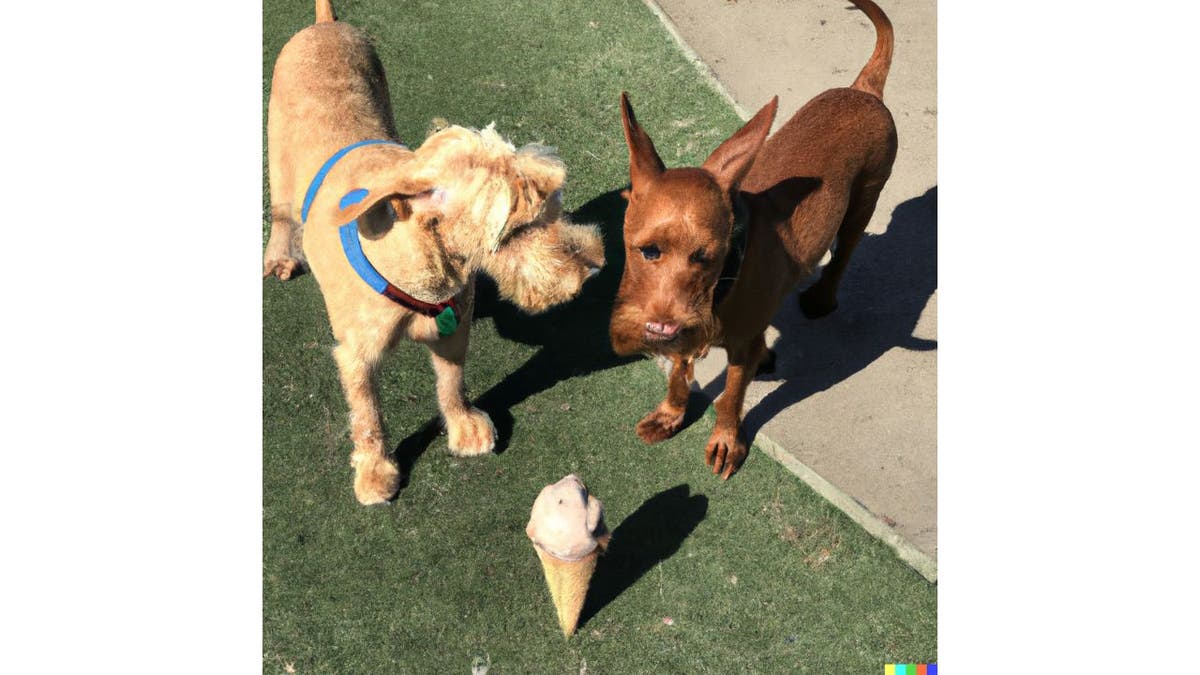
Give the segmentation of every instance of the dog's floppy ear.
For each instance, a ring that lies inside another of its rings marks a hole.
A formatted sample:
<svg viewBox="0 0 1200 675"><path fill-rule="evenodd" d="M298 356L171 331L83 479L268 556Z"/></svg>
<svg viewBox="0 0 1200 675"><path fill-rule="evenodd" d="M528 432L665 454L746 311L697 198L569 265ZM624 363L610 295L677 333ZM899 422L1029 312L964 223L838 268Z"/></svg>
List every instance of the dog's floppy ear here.
<svg viewBox="0 0 1200 675"><path fill-rule="evenodd" d="M443 211L449 199L449 194L444 188L431 186L427 189L414 193L393 195L402 203L406 212L402 213L398 211L401 217L405 217L409 214L415 214L419 216L432 213L436 214Z"/></svg>
<svg viewBox="0 0 1200 675"><path fill-rule="evenodd" d="M778 104L778 96L774 96L754 117L722 144L707 158L702 167L711 173L724 190L729 191L735 188L746 175L764 142L776 115Z"/></svg>
<svg viewBox="0 0 1200 675"><path fill-rule="evenodd" d="M390 230L395 220L408 220L415 215L424 218L431 213L435 216L441 212L446 198L445 192L439 188L420 182L409 180L398 183L390 183L377 189L359 188L353 189L342 196L338 205L341 210L335 222L344 223L357 219L360 233L368 239L376 239Z"/></svg>
<svg viewBox="0 0 1200 675"><path fill-rule="evenodd" d="M439 203L444 200L444 196L431 181L409 176L380 180L368 175L359 183L365 187L356 187L344 193L340 198L338 205L339 213L334 222L343 223L356 218L373 209L386 199L398 199L407 202L406 209L414 206L420 208L427 203Z"/></svg>
<svg viewBox="0 0 1200 675"><path fill-rule="evenodd" d="M531 189L535 190L543 199L561 188L566 176L566 170L562 161L557 157L553 148L536 144L530 144L520 148L515 157L516 167L521 176Z"/></svg>
<svg viewBox="0 0 1200 675"><path fill-rule="evenodd" d="M531 144L521 148L516 154L515 164L518 174L512 185L513 194L513 204L510 225L529 222L546 212L548 208L561 208L561 191L566 175L565 167L552 148L535 144Z"/></svg>
<svg viewBox="0 0 1200 675"><path fill-rule="evenodd" d="M626 92L622 92L620 100L623 126L626 140L630 153L630 181L635 193L640 191L647 184L663 172L665 167L657 152L650 137L638 124Z"/></svg>
<svg viewBox="0 0 1200 675"><path fill-rule="evenodd" d="M445 199L443 190L434 189L421 192L415 195L393 194L386 195L366 207L357 217L360 235L373 240L381 237L391 230L396 221L407 221L414 218L422 225L431 218L440 218Z"/></svg>

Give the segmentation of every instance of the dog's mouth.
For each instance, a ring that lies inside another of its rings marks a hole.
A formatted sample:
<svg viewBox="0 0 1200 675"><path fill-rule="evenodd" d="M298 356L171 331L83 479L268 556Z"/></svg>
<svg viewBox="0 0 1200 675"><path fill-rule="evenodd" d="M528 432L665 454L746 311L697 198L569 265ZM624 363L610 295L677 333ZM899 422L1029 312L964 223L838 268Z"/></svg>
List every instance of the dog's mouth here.
<svg viewBox="0 0 1200 675"><path fill-rule="evenodd" d="M620 355L628 355L640 353L688 353L710 341L712 330L711 319L702 312L697 311L676 313L672 312L654 311L618 297L614 305L609 329L613 350Z"/></svg>
<svg viewBox="0 0 1200 675"><path fill-rule="evenodd" d="M681 328L679 324L666 322L646 322L644 326L643 335L643 339L648 343L654 343L663 344L673 342L679 337Z"/></svg>

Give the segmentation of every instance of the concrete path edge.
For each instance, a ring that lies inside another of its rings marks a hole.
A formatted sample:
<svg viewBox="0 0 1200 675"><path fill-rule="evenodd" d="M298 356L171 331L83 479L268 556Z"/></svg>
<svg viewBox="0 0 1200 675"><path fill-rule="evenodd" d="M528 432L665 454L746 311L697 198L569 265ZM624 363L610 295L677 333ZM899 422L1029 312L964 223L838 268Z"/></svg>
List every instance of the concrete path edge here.
<svg viewBox="0 0 1200 675"><path fill-rule="evenodd" d="M754 445L776 461L850 518L867 532L893 549L898 557L931 583L937 583L937 564L935 560L912 545L852 497L822 477L766 435L760 432L754 440ZM708 66L684 40L673 22L659 6L655 0L642 0L644 5L653 13L671 36L685 56L695 67L705 81L730 105L741 119L748 120L751 116L736 101Z"/></svg>
<svg viewBox="0 0 1200 675"><path fill-rule="evenodd" d="M674 23L654 0L643 0L643 4L653 13L671 36L685 56L694 66L703 78L734 110L737 115L744 121L748 121L751 117L719 80L711 69L684 40Z"/></svg>
<svg viewBox="0 0 1200 675"><path fill-rule="evenodd" d="M811 488L854 521L870 534L892 548L901 559L931 583L937 583L937 564L931 557L917 549L852 497L826 480L766 435L759 433L754 440L754 445L804 482Z"/></svg>

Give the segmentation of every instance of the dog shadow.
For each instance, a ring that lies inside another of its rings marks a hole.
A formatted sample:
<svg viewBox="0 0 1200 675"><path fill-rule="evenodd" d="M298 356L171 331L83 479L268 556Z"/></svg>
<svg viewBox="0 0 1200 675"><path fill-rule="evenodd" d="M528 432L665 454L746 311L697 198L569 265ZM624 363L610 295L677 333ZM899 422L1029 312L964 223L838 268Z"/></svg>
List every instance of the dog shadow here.
<svg viewBox="0 0 1200 675"><path fill-rule="evenodd" d="M624 262L622 231L626 203L619 189L607 192L589 201L570 215L573 223L597 225L603 235L606 263L598 274L586 282L581 293L574 300L536 315L527 314L500 298L496 284L489 278L481 276L477 283L476 317L492 317L496 332L506 339L541 347L534 355L500 382L477 398L476 405L490 414L497 429L497 454L506 448L512 432L513 418L509 410L529 397L553 387L560 381L583 376L637 360L639 357L619 357L612 350L608 331L609 321Z"/></svg>
<svg viewBox="0 0 1200 675"><path fill-rule="evenodd" d="M585 283L581 292L575 299L536 315L526 314L512 304L501 299L495 282L485 275L476 277L474 319L491 317L498 334L505 339L541 347L534 355L490 389L474 399L473 403L491 417L497 433L495 454L506 451L512 435L514 419L509 409L532 396L550 388L559 382L638 360L638 356L618 357L612 349L608 331L609 319L624 265L623 226L626 203L618 188L597 196L570 214L572 223L597 225L603 237L606 263L599 273ZM407 482L408 472L440 432L440 421L435 417L396 446L395 455Z"/></svg>
<svg viewBox="0 0 1200 675"><path fill-rule="evenodd" d="M689 495L689 485L682 484L661 492L648 499L613 531L608 549L600 558L589 587L579 622L580 629L594 616L656 565L674 555L687 537L706 516L709 501L703 494Z"/></svg>
<svg viewBox="0 0 1200 675"><path fill-rule="evenodd" d="M420 457L443 431L443 424L440 416L435 416L426 422L417 430L400 442L393 452L393 456L399 468L401 477L399 486L401 490L408 486L412 470Z"/></svg>
<svg viewBox="0 0 1200 675"><path fill-rule="evenodd" d="M800 313L795 292L786 299L771 323L780 329L780 338L773 347L776 357L774 372L759 374L755 379L784 381L746 413L742 426L746 439L752 439L764 425L789 406L852 377L894 347L917 351L937 350L937 341L914 337L912 333L937 284L937 186L922 195L898 204L884 234L867 234L856 248L838 293L839 309L829 316L809 321ZM702 415L707 403L724 389L726 375L722 374L696 395L684 423L690 423Z"/></svg>

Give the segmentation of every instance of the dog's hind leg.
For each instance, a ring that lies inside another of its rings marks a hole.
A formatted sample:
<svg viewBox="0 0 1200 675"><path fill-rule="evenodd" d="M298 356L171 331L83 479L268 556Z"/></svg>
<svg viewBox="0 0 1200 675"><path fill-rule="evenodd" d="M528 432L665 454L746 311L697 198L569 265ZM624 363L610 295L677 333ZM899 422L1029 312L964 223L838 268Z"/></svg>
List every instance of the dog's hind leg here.
<svg viewBox="0 0 1200 675"><path fill-rule="evenodd" d="M496 441L496 429L491 419L486 413L471 405L467 397L463 376L463 370L469 343L470 315L471 310L468 292L467 302L460 305L461 310L460 325L453 335L446 336L428 344L435 373L439 407L446 426L449 451L455 456L476 456L493 451Z"/></svg>
<svg viewBox="0 0 1200 675"><path fill-rule="evenodd" d="M810 320L824 317L837 309L837 291L854 249L861 240L874 212L884 181L863 185L852 197L836 236L836 244L830 261L823 270L819 280L798 296L798 304L803 314Z"/></svg>
<svg viewBox="0 0 1200 675"><path fill-rule="evenodd" d="M356 338L339 342L333 352L350 409L351 437L354 447L350 462L355 470L354 490L358 501L365 505L381 503L390 499L399 491L400 481L399 470L386 448L376 387L376 370L386 339L379 344L368 344Z"/></svg>
<svg viewBox="0 0 1200 675"><path fill-rule="evenodd" d="M279 144L269 133L268 144L268 163L271 204L271 229L264 254L263 277L275 276L282 280L287 280L303 271L303 256L300 242L301 226L294 219L291 200L292 184L290 171L285 171L284 158L280 156ZM275 112L273 106L268 114Z"/></svg>
<svg viewBox="0 0 1200 675"><path fill-rule="evenodd" d="M297 252L298 248L295 243L300 227L292 220L290 204L278 206L273 205L271 211L272 225L267 245L264 254L263 277L275 276L282 280L287 280L304 270Z"/></svg>
<svg viewBox="0 0 1200 675"><path fill-rule="evenodd" d="M668 394L655 410L646 415L636 426L636 433L641 440L648 444L654 444L669 438L677 432L683 420L690 392L690 383L694 376L694 360L690 357L683 357L676 354L670 355L672 366L668 379Z"/></svg>

